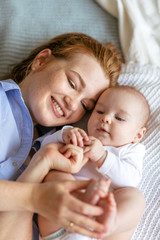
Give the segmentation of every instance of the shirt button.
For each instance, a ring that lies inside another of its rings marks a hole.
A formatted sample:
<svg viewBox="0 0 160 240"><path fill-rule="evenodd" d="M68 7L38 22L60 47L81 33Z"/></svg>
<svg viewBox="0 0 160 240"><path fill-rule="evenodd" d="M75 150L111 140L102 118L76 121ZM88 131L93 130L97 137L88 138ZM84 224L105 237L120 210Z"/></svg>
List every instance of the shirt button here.
<svg viewBox="0 0 160 240"><path fill-rule="evenodd" d="M18 163L14 162L11 164L15 167L18 165L16 164Z"/></svg>

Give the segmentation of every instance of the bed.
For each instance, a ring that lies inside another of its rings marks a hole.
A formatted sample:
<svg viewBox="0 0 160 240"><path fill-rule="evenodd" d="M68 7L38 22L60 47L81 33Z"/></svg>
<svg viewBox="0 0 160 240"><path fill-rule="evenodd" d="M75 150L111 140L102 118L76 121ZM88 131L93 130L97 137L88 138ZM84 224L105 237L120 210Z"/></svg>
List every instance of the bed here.
<svg viewBox="0 0 160 240"><path fill-rule="evenodd" d="M21 60L35 47L56 35L66 32L82 32L90 35L105 43L110 42L114 43L122 53L124 58L124 62L119 80L119 84L125 84L137 87L146 97L150 105L151 111L151 116L147 128L147 132L143 141L146 146L146 153L143 165L143 177L138 187L144 194L146 201L146 206L144 214L133 235L132 240L160 240L160 33L158 21L160 22L160 1L156 0L147 0L146 6L147 12L142 11L143 1L99 0L37 0L0 0L0 79L6 73L12 64ZM85 128L87 116L78 124ZM137 15L130 15L132 8ZM143 23L138 25L135 21Z"/></svg>

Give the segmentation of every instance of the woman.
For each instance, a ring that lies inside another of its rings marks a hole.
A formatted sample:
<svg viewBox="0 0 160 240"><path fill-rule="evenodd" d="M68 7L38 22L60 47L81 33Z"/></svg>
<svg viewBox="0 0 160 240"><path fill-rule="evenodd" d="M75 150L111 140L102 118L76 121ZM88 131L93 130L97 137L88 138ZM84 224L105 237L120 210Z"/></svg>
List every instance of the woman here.
<svg viewBox="0 0 160 240"><path fill-rule="evenodd" d="M32 157L32 151L29 153L33 140L38 137L36 125L38 123L45 126L58 126L79 121L84 114L88 110L92 109L98 97L104 89L116 84L121 67L120 57L114 46L110 45L106 47L90 37L83 34L73 33L61 35L55 38L43 45L33 51L28 58L15 66L10 74L10 78L14 80L1 81L0 95L2 99L1 116L4 116L5 121L1 121L0 126L3 136L3 144L1 140L1 176L0 187L0 191L3 195L0 202L0 209L1 213L0 222L0 239L31 239L31 232L33 211L53 221L57 221L67 229L92 237L98 238L103 231L103 225L86 216L91 213L94 217L103 213L101 207L94 207L79 201L69 194L71 191L86 187L89 182L55 182L55 184L47 183L40 184L50 169L56 169L61 170L61 165L57 160L52 146L43 148L36 154ZM8 181L16 178L18 170L25 160L30 163L31 157L32 160L28 167L16 182Z"/></svg>

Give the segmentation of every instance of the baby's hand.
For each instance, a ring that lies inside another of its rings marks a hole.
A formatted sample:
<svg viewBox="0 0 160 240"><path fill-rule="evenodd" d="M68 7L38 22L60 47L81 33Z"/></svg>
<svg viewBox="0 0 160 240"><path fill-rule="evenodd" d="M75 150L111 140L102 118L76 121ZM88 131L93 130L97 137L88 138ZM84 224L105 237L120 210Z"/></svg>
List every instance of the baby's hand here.
<svg viewBox="0 0 160 240"><path fill-rule="evenodd" d="M104 148L100 140L92 136L91 137L90 135L89 140L90 141L84 142L85 147L84 148L84 153L85 157L87 157L92 161L97 163L98 167L99 167L98 161L99 162L103 163L104 159L105 160L107 153Z"/></svg>
<svg viewBox="0 0 160 240"><path fill-rule="evenodd" d="M68 144L72 144L76 146L83 147L84 145L83 141L86 141L86 143L89 139L87 133L82 129L78 128L74 127L76 128L68 128L64 129L63 134L62 136L65 143Z"/></svg>
<svg viewBox="0 0 160 240"><path fill-rule="evenodd" d="M60 149L59 149L61 153L62 153L64 157L70 160L70 172L72 173L76 173L86 164L87 160L83 158L83 149L78 146L76 146L72 144L68 144L64 146Z"/></svg>

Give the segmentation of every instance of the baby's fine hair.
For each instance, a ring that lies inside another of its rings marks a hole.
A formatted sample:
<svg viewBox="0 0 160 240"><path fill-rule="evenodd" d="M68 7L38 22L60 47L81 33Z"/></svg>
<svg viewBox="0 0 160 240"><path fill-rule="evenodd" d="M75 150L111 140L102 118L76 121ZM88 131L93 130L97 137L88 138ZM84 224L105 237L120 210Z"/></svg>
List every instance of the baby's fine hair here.
<svg viewBox="0 0 160 240"><path fill-rule="evenodd" d="M31 66L34 59L39 52L45 49L51 49L52 55L56 58L60 58L67 59L71 57L77 53L84 53L93 56L99 63L103 69L106 76L110 81L110 86L115 86L117 82L121 69L121 56L118 50L113 44L109 43L105 45L101 43L93 38L85 34L81 33L67 33L58 36L54 38L33 50L28 57L19 63L14 66L11 72L7 77L11 78L18 83L19 83L29 74L31 70Z"/></svg>
<svg viewBox="0 0 160 240"><path fill-rule="evenodd" d="M149 120L150 114L150 107L148 102L142 93L134 87L133 86L121 85L117 85L113 88L123 89L121 90L126 90L126 91L131 93L132 94L136 95L136 97L138 97L141 102L141 103L143 107L142 123L143 126L145 127L147 124Z"/></svg>

